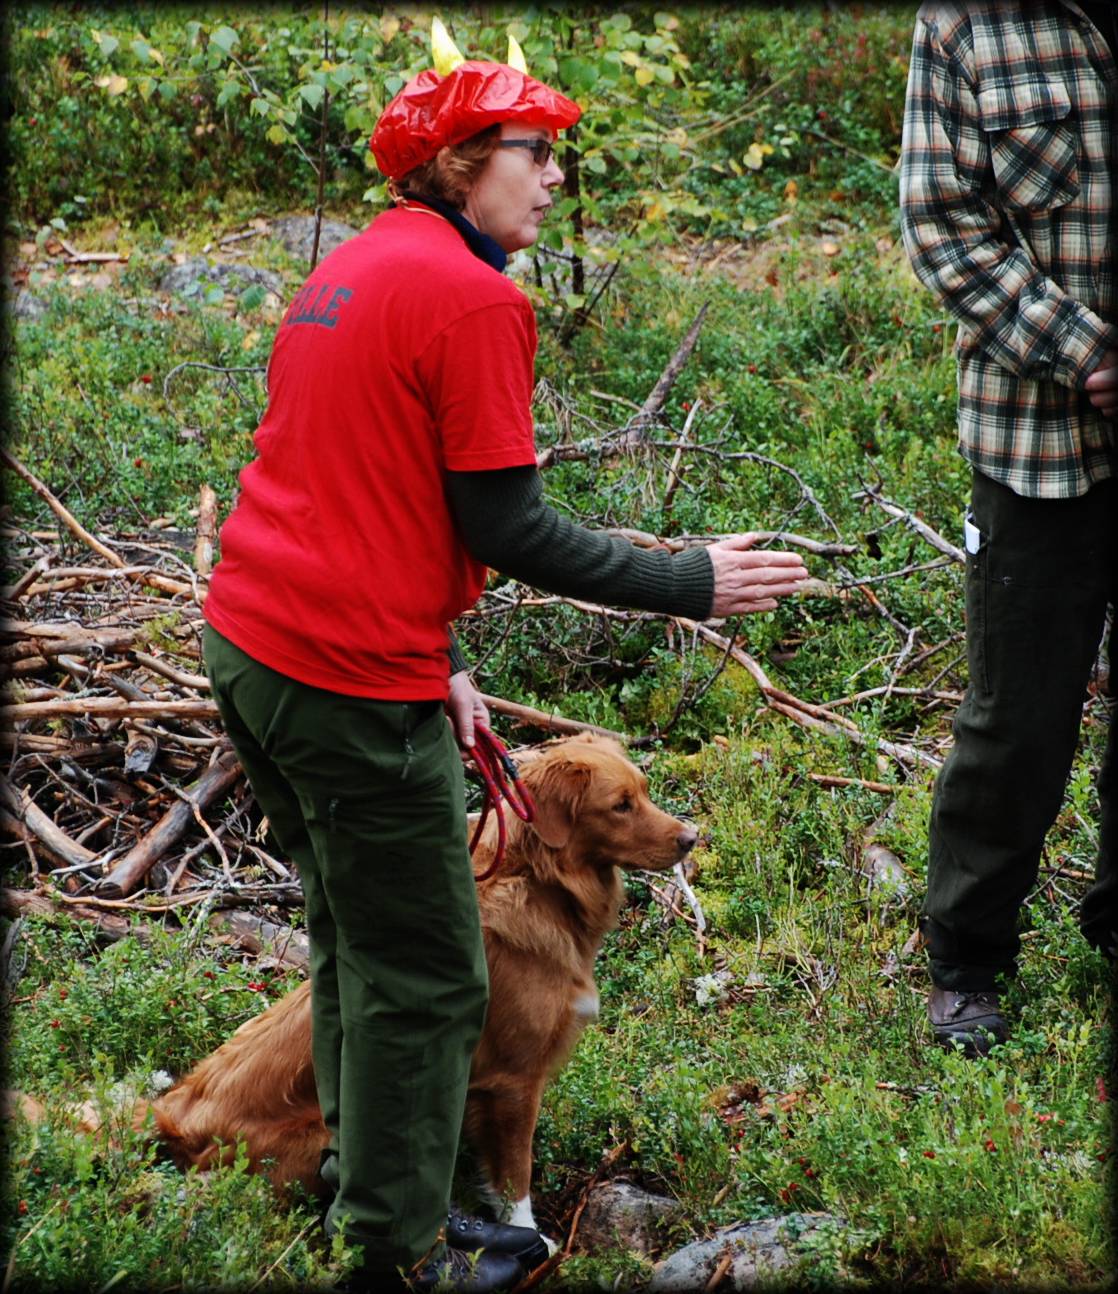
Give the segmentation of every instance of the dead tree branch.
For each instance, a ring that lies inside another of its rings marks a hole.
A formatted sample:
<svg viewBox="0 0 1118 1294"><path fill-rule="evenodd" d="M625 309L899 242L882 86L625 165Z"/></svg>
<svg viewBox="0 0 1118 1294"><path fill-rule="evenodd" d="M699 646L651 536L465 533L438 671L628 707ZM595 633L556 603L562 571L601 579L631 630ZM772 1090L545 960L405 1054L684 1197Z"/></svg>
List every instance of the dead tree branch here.
<svg viewBox="0 0 1118 1294"><path fill-rule="evenodd" d="M169 809L155 826L97 884L98 893L113 898L126 896L139 885L155 863L185 832L194 820L195 809L201 810L227 791L241 774L240 764L231 751L217 758L198 781Z"/></svg>
<svg viewBox="0 0 1118 1294"><path fill-rule="evenodd" d="M675 383L695 348L710 302L704 302L680 344L664 369L649 395L638 412L627 425L620 447L627 451L634 450L647 440L648 433L662 410Z"/></svg>
<svg viewBox="0 0 1118 1294"><path fill-rule="evenodd" d="M873 503L891 516L903 521L933 547L960 563L965 563L965 554L962 549L948 541L918 516L881 495L876 487L867 486L854 494L853 498L866 500Z"/></svg>

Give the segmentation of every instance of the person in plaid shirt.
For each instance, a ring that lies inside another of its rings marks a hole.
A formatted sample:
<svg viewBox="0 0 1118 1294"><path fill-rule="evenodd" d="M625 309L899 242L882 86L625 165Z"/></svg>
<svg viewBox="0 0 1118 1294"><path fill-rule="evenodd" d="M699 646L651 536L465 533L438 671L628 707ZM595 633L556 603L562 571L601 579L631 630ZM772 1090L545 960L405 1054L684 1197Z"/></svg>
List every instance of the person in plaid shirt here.
<svg viewBox="0 0 1118 1294"><path fill-rule="evenodd" d="M1118 138L1118 38L1114 4L1052 2L923 4L917 14L903 128L900 197L902 234L914 272L957 320L958 448L973 467L971 501L965 521L968 690L955 719L953 747L937 779L930 820L927 894L921 919L933 981L927 1009L936 1041L978 1056L1009 1035L1000 995L1016 968L1019 908L1036 882L1045 837L1059 810L1074 757L1086 690L1118 583L1118 309L1115 297L1114 173ZM1118 949L1118 725L1111 724L1100 779L1100 847L1096 877L1079 914L1085 938L1113 959Z"/></svg>

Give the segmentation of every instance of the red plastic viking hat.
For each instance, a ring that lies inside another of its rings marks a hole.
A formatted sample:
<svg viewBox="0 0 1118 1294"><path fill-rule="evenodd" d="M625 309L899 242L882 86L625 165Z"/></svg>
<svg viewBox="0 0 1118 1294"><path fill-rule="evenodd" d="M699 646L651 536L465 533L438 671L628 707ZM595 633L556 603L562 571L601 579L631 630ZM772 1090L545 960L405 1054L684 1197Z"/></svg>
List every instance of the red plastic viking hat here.
<svg viewBox="0 0 1118 1294"><path fill-rule="evenodd" d="M507 121L518 121L558 131L576 123L582 112L577 104L528 75L522 51L510 34L507 64L465 60L454 45L438 17L432 21L432 50L435 67L419 74L396 95L379 118L369 144L380 172L394 181L433 157L445 146L453 146L492 125Z"/></svg>

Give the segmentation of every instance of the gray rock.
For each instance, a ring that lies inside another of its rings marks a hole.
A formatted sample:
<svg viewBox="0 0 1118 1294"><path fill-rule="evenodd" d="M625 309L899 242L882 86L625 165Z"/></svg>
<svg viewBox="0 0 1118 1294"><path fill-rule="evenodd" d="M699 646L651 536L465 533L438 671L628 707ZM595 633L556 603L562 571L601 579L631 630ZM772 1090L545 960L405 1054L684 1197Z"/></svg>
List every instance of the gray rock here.
<svg viewBox="0 0 1118 1294"><path fill-rule="evenodd" d="M824 1226L844 1225L842 1220L826 1213L810 1214L800 1213L735 1225L723 1229L710 1239L694 1242L657 1264L648 1288L649 1294L691 1294L704 1289L722 1260L728 1255L732 1256L731 1264L717 1287L720 1294L754 1288L762 1277L792 1268L800 1261L797 1238Z"/></svg>
<svg viewBox="0 0 1118 1294"><path fill-rule="evenodd" d="M903 866L895 854L880 845L871 845L866 852L866 861L868 869L868 888L878 894L903 900L909 896L909 886Z"/></svg>
<svg viewBox="0 0 1118 1294"><path fill-rule="evenodd" d="M272 235L277 238L288 253L309 263L313 242L315 217L295 215L277 219L271 222ZM362 232L344 223L324 218L321 227L318 257L319 261L343 243Z"/></svg>
<svg viewBox="0 0 1118 1294"><path fill-rule="evenodd" d="M159 291L170 294L184 294L195 285L218 284L227 291L237 293L252 285L259 285L279 299L283 297L284 287L282 276L276 272L244 264L235 264L219 262L211 264L204 256L194 256L173 267L164 274L159 283Z"/></svg>
<svg viewBox="0 0 1118 1294"><path fill-rule="evenodd" d="M47 312L46 304L26 289L21 289L10 302L10 313L16 318L33 320L41 317Z"/></svg>
<svg viewBox="0 0 1118 1294"><path fill-rule="evenodd" d="M623 1248L647 1255L655 1246L657 1229L680 1213L680 1207L675 1200L646 1192L621 1178L598 1185L590 1194L576 1236L577 1247L585 1253Z"/></svg>

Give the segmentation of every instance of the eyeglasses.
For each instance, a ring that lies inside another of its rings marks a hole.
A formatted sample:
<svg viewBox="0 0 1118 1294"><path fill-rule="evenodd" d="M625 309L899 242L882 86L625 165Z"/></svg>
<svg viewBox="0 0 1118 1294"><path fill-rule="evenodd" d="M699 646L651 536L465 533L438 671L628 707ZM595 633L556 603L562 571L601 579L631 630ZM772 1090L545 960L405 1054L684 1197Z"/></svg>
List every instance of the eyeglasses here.
<svg viewBox="0 0 1118 1294"><path fill-rule="evenodd" d="M531 152L533 162L541 169L547 165L552 156L553 148L552 142L546 138L539 137L530 139L502 139L497 142L497 146L503 148L524 148Z"/></svg>

